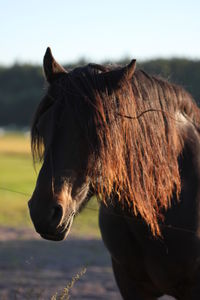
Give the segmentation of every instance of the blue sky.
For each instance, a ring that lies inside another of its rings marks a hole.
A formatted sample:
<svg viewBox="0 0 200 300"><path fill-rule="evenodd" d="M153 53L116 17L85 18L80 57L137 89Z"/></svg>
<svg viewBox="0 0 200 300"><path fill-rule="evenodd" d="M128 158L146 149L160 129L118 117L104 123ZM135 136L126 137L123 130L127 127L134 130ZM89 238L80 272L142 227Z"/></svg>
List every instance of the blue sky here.
<svg viewBox="0 0 200 300"><path fill-rule="evenodd" d="M103 0L99 1L93 0L36 0L30 1L26 0L0 0L0 64L7 65L11 64L15 62L42 63L43 56L47 46L50 46L57 60L62 63L68 62L72 62L84 57L94 62L100 62L107 59L112 61L128 56L139 60L158 57L187 57L195 59L200 59L200 0L170 0L166 1L150 0L142 0L138 1L130 0Z"/></svg>

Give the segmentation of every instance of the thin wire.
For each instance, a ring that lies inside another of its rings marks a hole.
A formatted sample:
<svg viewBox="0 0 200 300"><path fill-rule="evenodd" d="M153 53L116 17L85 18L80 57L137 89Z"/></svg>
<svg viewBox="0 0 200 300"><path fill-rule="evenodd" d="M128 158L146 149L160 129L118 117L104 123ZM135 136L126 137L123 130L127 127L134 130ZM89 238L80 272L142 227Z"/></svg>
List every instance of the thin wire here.
<svg viewBox="0 0 200 300"><path fill-rule="evenodd" d="M118 113L117 114L117 115L125 118L134 120L138 119L145 114L149 112L160 112L164 114L170 118L177 122L181 122L181 121L176 119L171 115L167 112L163 110L159 109L155 109L151 108L152 109L148 109L144 111L143 111L138 115L134 117L132 116L122 114Z"/></svg>
<svg viewBox="0 0 200 300"><path fill-rule="evenodd" d="M178 231L185 232L192 234L196 234L196 232L192 230L188 229L184 229L179 227L177 227L170 225L160 224L161 227L169 229ZM7 191L13 193L19 194L21 195L30 197L31 195L27 193L18 191L0 186L0 190ZM112 215L116 217L128 219L130 219L133 221L135 220L130 216L126 216L122 214L122 215L115 213L110 212L106 212L107 214ZM86 206L85 209L86 209L97 212L100 210L90 207ZM137 222L143 223L143 221L141 220L136 220L135 222L139 223Z"/></svg>
<svg viewBox="0 0 200 300"><path fill-rule="evenodd" d="M0 190L5 191L7 191L13 193L20 194L21 195L30 197L31 195L27 193L18 191L11 189L0 186Z"/></svg>
<svg viewBox="0 0 200 300"><path fill-rule="evenodd" d="M162 228L172 229L171 230L184 232L192 234L196 234L197 233L193 230L187 229L183 229L183 228L171 225L161 224L158 225ZM134 223L140 223L144 225L145 225L144 221L139 219L133 219L133 217L124 215L122 213L122 215L115 213L110 212L106 212L107 214L112 215L116 217L122 218L123 217L125 219L129 219L131 220L136 222Z"/></svg>
<svg viewBox="0 0 200 300"><path fill-rule="evenodd" d="M176 119L171 115L167 112L163 110L159 109L154 109L152 108L141 112L139 115L135 116L135 117L118 113L117 114L118 116L134 120L138 119L148 112L160 112L164 114L170 118L177 122L181 122L181 121ZM161 227L168 228L174 230L191 233L195 234L195 231L193 231L188 229L184 229L177 227L171 226L173 225L168 225L160 224ZM21 195L30 197L31 195L27 193L14 190L6 188L0 186L0 190L6 191L19 194ZM52 151L50 151L50 156L52 172L52 192L54 196L54 177L53 160ZM122 217L130 219L132 219L131 217L114 213L109 212L108 214L113 215L118 217ZM87 209L93 211L98 212L98 209L86 206L85 209ZM195 125L193 122L192 123ZM137 222L139 221L138 219Z"/></svg>
<svg viewBox="0 0 200 300"><path fill-rule="evenodd" d="M7 188L0 186L0 190L5 191L12 193L14 193L28 197L31 197L31 194L23 192L22 192L15 190ZM98 212L98 209L97 209L90 207L87 206L84 208L89 210Z"/></svg>
<svg viewBox="0 0 200 300"><path fill-rule="evenodd" d="M143 111L138 115L134 116L126 115L118 113L116 113L118 116L123 117L129 119L135 120L140 118L141 117L145 114L149 112L159 112L163 113L166 117L168 117L176 122L182 123L182 120L179 120L173 117L170 113L165 111L161 109L157 109L152 108L148 109L144 111ZM198 131L200 131L199 127L200 125L200 123L197 123L192 120L192 119L187 116L187 120L189 120L195 127ZM186 116L184 113L183 115L186 117Z"/></svg>

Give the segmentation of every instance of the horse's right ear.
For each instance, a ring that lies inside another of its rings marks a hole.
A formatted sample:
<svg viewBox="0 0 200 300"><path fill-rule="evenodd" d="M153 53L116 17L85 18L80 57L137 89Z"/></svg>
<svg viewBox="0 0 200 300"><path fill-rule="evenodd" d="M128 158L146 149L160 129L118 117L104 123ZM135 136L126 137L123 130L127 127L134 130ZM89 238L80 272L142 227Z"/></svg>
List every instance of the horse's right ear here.
<svg viewBox="0 0 200 300"><path fill-rule="evenodd" d="M44 56L43 62L43 66L44 72L46 78L49 83L52 83L54 79L55 78L60 74L66 74L67 72L64 68L57 63L53 56L50 48L48 47Z"/></svg>

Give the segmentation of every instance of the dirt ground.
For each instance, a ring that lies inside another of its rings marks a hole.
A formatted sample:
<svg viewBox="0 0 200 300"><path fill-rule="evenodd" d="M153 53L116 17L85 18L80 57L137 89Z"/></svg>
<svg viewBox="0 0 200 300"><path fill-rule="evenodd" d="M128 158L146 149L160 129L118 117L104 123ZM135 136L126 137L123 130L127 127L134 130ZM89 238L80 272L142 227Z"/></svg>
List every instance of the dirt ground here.
<svg viewBox="0 0 200 300"><path fill-rule="evenodd" d="M32 299L42 300L51 299L53 295L60 293L67 284L71 283L74 276L83 272L86 267L86 272L76 281L73 287L69 290L70 299L115 300L120 300L121 298L114 280L111 267L109 256L101 240L89 238L78 239L72 236L65 241L56 243L43 240L31 229L23 229L1 228L0 231L0 300L34 300ZM173 298L166 297L162 297L161 300L168 300Z"/></svg>

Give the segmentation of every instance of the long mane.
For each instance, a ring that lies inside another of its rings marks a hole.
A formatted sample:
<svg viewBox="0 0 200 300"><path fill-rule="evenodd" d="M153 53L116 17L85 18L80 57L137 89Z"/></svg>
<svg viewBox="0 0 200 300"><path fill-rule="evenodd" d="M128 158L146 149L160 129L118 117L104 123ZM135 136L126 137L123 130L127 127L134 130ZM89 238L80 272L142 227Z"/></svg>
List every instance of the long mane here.
<svg viewBox="0 0 200 300"><path fill-rule="evenodd" d="M179 86L173 85L162 79L148 75L144 72L139 70L135 72L131 82L127 82L126 78L119 79L110 73L110 67L89 65L85 67L77 69L64 78L57 81L57 94L56 101L62 98L70 111L81 125L85 140L89 145L89 153L87 165L87 173L96 191L105 203L110 203L114 198L136 215L140 215L150 227L154 235L160 233L158 222L162 217L162 210L169 208L173 194L179 195L181 188L178 160L183 144L183 140L178 119L180 112L197 127L200 116L199 110L188 93ZM49 105L45 97L36 112L32 128L32 150L34 157L39 153L41 156L41 149L42 139L36 128L37 123L41 115ZM150 112L143 114L144 111Z"/></svg>

